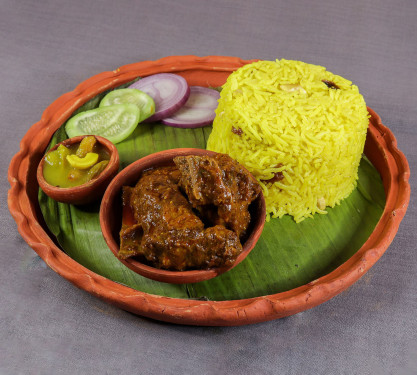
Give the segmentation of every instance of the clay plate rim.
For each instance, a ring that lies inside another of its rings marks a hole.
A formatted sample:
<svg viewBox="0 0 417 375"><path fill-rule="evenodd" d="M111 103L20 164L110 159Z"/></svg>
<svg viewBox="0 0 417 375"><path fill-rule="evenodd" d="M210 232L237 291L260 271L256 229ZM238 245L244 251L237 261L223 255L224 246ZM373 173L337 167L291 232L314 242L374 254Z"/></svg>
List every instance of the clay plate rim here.
<svg viewBox="0 0 417 375"><path fill-rule="evenodd" d="M59 97L45 110L40 121L30 128L20 143L20 150L11 161L8 172L8 179L11 186L8 195L9 209L23 238L53 270L80 288L118 307L139 315L173 323L195 325L228 326L250 324L284 317L306 310L326 301L343 291L365 274L382 255L392 241L405 214L410 199L409 166L404 154L398 149L396 139L390 130L383 125L379 116L369 107L371 117L364 152L381 174L386 194L386 206L374 231L362 247L346 262L330 273L305 285L285 292L241 300L219 301L197 301L158 296L134 290L94 273L76 262L57 247L42 225L43 221L37 200L36 168L53 134L69 117L76 109L99 93L127 82L137 77L163 72L173 72L184 76L190 84L218 86L223 84L230 72L255 60L244 60L234 57L212 56L203 57L191 56L171 56L155 61L146 61L123 66L113 71L96 75L79 84L74 90Z"/></svg>
<svg viewBox="0 0 417 375"><path fill-rule="evenodd" d="M164 166L171 164L174 157L178 156L197 155L203 155L214 156L216 152L203 149L189 148L176 148L162 151L148 155L130 164L119 173L108 186L102 200L100 208L100 225L105 240L108 246L117 259L136 273L151 279L163 282L180 284L181 283L194 283L210 279L230 270L244 260L254 247L262 232L265 223L266 209L265 201L262 192L254 202L256 206L256 215L253 219L252 224L252 230L247 240L242 244L243 248L241 252L235 261L232 266L227 267L204 270L172 271L154 268L132 258L122 260L117 257L119 246L115 240L113 235L114 225L111 220L114 215L114 203L121 191L122 187L127 184L131 185L137 181L143 171L153 167Z"/></svg>

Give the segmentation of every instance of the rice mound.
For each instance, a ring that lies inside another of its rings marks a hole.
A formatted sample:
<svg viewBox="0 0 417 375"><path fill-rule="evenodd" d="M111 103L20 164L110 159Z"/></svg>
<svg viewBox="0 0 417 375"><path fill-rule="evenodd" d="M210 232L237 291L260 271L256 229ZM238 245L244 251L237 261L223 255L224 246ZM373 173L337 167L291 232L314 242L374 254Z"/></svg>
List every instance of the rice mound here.
<svg viewBox="0 0 417 375"><path fill-rule="evenodd" d="M268 213L274 217L281 217L285 214L291 214L297 223L317 212L324 215L326 206L333 207L350 194L356 186L359 165L363 151L369 119L366 104L356 85L342 77L332 74L323 67L302 62L281 59L274 61L261 61L246 65L231 74L222 89L212 131L206 147L210 150L228 154L246 167L260 182L265 197Z"/></svg>

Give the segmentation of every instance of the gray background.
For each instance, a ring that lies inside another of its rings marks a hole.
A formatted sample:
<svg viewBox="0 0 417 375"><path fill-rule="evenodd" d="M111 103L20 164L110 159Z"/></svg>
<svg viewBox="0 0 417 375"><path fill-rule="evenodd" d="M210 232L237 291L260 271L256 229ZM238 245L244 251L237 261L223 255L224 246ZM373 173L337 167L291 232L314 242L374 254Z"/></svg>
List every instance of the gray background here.
<svg viewBox="0 0 417 375"><path fill-rule="evenodd" d="M412 194L409 209L392 244L377 264L358 282L345 292L316 308L288 318L249 326L228 328L183 327L141 318L113 307L76 288L48 268L19 235L6 205L7 184L6 175L10 160L19 148L19 142L32 124L39 120L44 109L55 99L92 75L137 61L152 60L171 55L220 55L267 59L283 58L300 60L325 66L331 71L350 79L358 85L368 104L381 115L383 121L396 135L399 147L406 154L413 174L417 166L417 4L415 0L387 1L272 1L162 1L29 1L0 0L0 63L1 189L3 202L1 206L0 319L0 374L191 374L195 373L242 374L417 374L416 253L416 178L411 176Z"/></svg>

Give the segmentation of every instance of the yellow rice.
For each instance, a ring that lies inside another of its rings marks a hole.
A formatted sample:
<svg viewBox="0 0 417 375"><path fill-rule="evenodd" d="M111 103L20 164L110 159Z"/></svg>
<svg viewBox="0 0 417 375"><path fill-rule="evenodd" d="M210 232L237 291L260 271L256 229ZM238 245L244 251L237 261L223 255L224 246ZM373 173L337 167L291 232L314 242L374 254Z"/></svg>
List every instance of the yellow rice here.
<svg viewBox="0 0 417 375"><path fill-rule="evenodd" d="M207 149L228 154L244 165L260 181L266 201L268 214L279 218L288 213L298 222L317 213L326 213L325 206L333 207L349 195L355 187L358 176L358 168L364 147L369 118L365 102L356 85L345 79L329 72L323 67L302 62L283 60L262 61L246 65L231 74L223 87ZM268 182L279 171L283 179L274 183ZM322 80L332 81L339 89L328 87Z"/></svg>

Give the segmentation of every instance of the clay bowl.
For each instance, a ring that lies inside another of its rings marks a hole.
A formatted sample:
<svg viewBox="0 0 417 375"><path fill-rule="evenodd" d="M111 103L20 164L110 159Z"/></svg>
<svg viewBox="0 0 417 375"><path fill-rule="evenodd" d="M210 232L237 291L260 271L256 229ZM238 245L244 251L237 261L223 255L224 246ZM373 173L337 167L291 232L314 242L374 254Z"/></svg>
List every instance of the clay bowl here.
<svg viewBox="0 0 417 375"><path fill-rule="evenodd" d="M177 156L196 155L213 155L216 153L201 149L184 148L163 151L145 157L133 163L120 172L109 185L102 199L100 210L100 223L103 235L106 242L113 254L117 257L120 243L119 238L119 232L121 228L122 208L121 192L123 186L134 186L138 180L142 172L148 169L158 167L170 165L174 165L173 158ZM265 201L263 195L262 194L251 204L250 209L252 218L249 230L249 235L246 241L242 244L243 250L233 265L227 268L218 268L206 270L171 271L158 269L140 262L136 259L130 258L126 260L119 260L125 265L137 273L148 278L159 281L178 284L183 283L193 283L213 278L231 269L243 261L254 247L262 232L264 225L266 213Z"/></svg>
<svg viewBox="0 0 417 375"><path fill-rule="evenodd" d="M80 205L92 202L102 197L108 185L117 173L119 168L119 157L117 149L111 141L99 136L95 136L96 139L101 146L109 153L110 157L109 163L105 169L100 173L98 177L84 184L75 187L65 188L57 187L49 184L44 178L43 173L43 169L45 161L45 157L42 158L37 169L37 178L40 188L51 198L59 202ZM55 150L61 144L67 146L78 143L88 135L84 135L67 139L51 148L48 152Z"/></svg>

